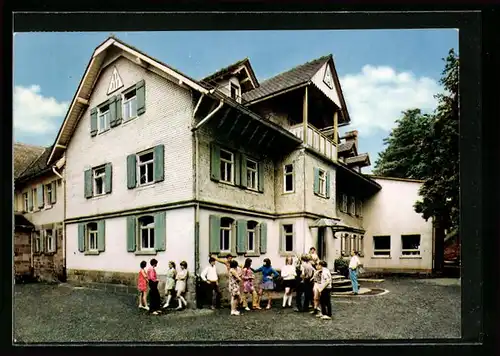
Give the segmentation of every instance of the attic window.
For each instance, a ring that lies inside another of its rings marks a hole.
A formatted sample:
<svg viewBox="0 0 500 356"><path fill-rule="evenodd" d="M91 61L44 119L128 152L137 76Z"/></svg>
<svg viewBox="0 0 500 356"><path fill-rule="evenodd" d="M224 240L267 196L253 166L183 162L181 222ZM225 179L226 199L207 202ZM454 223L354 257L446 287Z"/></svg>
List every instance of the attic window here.
<svg viewBox="0 0 500 356"><path fill-rule="evenodd" d="M240 89L239 87L232 83L230 83L230 97L235 100L238 101L239 101L240 96L239 91L240 93Z"/></svg>
<svg viewBox="0 0 500 356"><path fill-rule="evenodd" d="M110 115L109 104L103 106L98 109L98 132L101 133L110 129Z"/></svg>

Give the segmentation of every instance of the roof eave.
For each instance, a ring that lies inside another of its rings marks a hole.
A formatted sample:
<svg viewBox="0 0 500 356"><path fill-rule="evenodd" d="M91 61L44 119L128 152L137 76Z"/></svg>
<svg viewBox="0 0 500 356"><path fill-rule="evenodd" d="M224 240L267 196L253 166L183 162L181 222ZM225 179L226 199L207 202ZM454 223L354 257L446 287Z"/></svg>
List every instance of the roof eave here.
<svg viewBox="0 0 500 356"><path fill-rule="evenodd" d="M311 84L311 80L307 80L309 81L302 82L295 85L291 87L285 88L281 90L276 92L270 93L267 95L254 100L248 101L245 102L245 105L253 105L260 102L274 98L278 96L307 86Z"/></svg>

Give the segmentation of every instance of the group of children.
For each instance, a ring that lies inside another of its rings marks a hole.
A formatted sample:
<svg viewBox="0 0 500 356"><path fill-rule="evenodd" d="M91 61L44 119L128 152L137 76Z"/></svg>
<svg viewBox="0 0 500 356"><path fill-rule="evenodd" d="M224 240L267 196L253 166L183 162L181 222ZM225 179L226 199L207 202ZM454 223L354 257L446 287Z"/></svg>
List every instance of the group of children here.
<svg viewBox="0 0 500 356"><path fill-rule="evenodd" d="M312 302L312 309L310 313L325 320L330 320L332 316L331 294L332 284L332 277L326 261L320 261L313 246L307 255L303 255L297 259L295 266L291 256L285 258L285 264L279 274L272 266L269 258L263 259L263 265L256 269L252 268L252 260L248 257L242 267L229 253L224 260L212 254L209 259L209 265L202 271L200 276L206 291L211 297L211 308L215 309L220 306L221 293L219 286L219 278L215 265L216 261L226 265L229 278L229 289L231 297L231 315L240 315L239 306L248 311L252 309L262 309L260 305L262 294L267 297L266 309L270 309L272 305L271 293L275 288L275 280L280 278L284 289L282 308L292 307L292 290L296 291L296 312L308 312ZM138 288L140 292L139 308L145 309L156 315L161 312L162 307L158 287L158 282L156 270L158 263L157 259L151 259L150 266L146 271L146 261L141 261L138 282ZM185 298L188 277L187 264L184 260L180 264L180 269L176 271L175 262L169 261L166 277L165 290L166 301L162 308L168 307L174 294L178 302L177 310L184 309L187 305ZM357 292L357 279L354 273L358 266L360 260L354 255L349 268L354 268L352 278L354 291ZM262 273L262 279L258 288L254 285L255 273ZM145 299L149 284L149 308ZM251 309L248 305L248 296L251 296L252 302Z"/></svg>
<svg viewBox="0 0 500 356"><path fill-rule="evenodd" d="M261 309L260 302L263 294L267 297L266 309L270 309L272 305L271 291L275 290L275 280L280 277L285 291L283 298L282 308L292 307L292 290L296 288L296 311L302 312L309 311L309 304L313 301L313 309L311 313L326 320L331 319L332 313L330 294L332 286L332 277L325 261L320 261L316 253L315 248L311 248L309 254L301 256L298 260L299 265L294 266L292 256L286 257L285 264L281 270L281 274L274 269L269 258L263 259L263 265L256 269L252 268L252 260L248 257L242 267L230 254L224 260L212 255L209 259L209 265L202 272L200 277L207 287L207 291L212 294L212 309L218 308L220 301L220 293L218 275L215 266L215 262L225 263L229 277L229 289L231 296L231 315L240 315L238 309L239 305L246 310ZM255 273L262 273L262 279L258 288L254 285ZM252 296L252 309L248 306L248 296Z"/></svg>
<svg viewBox="0 0 500 356"><path fill-rule="evenodd" d="M140 293L139 304L139 308L147 310L156 315L160 314L162 308L167 308L170 304L171 298L176 295L178 303L177 310L183 309L187 306L187 302L185 296L187 289L187 281L189 277L189 273L187 269L187 262L184 261L180 262L180 269L177 271L175 262L171 261L168 264L168 268L166 276L165 290L166 302L161 307L161 299L158 287L159 281L157 277L156 268L159 262L155 259L150 260L150 266L146 271L147 262L143 260L140 264L140 270L138 278L138 289ZM149 307L146 299L148 287L149 285Z"/></svg>

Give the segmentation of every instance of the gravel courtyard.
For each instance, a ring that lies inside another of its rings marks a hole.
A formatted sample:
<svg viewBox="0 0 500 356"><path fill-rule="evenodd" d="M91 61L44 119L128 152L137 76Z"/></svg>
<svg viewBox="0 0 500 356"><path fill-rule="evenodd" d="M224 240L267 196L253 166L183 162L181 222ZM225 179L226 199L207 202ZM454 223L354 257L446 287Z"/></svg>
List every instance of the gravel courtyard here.
<svg viewBox="0 0 500 356"><path fill-rule="evenodd" d="M120 295L105 291L75 288L65 285L28 284L15 286L14 307L14 336L17 343L137 341L183 342L187 341L284 340L387 339L460 338L460 287L456 280L387 279L381 283L361 283L362 287L375 287L388 289L389 293L378 296L332 297L334 316L330 321L320 320L308 314L296 313L291 309L281 310L281 300L273 300L273 309L247 312L240 316L230 316L228 308L215 311L207 309L168 312L164 315L153 316L139 310L136 305L136 299L131 295Z"/></svg>

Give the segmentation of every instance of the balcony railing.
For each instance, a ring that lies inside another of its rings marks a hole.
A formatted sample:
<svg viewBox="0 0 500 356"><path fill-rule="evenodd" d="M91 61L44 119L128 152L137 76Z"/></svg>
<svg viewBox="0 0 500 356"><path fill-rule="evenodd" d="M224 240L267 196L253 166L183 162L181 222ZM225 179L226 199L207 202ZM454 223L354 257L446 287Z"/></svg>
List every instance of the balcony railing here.
<svg viewBox="0 0 500 356"><path fill-rule="evenodd" d="M296 136L304 141L304 143L329 159L333 160L337 160L337 147L335 143L324 135L317 129L310 125L307 126L306 137L304 140L304 128L303 124L296 124L288 129Z"/></svg>

